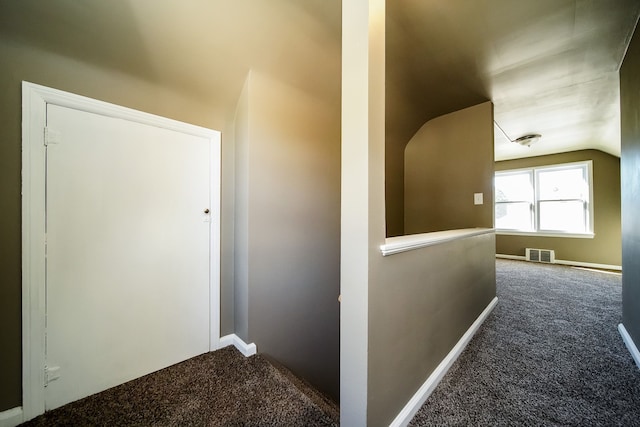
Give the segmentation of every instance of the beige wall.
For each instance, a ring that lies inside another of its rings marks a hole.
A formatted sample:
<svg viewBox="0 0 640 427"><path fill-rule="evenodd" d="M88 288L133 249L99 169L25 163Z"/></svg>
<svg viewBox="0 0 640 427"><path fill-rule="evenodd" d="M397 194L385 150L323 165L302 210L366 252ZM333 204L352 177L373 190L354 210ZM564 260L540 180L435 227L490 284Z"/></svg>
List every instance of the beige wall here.
<svg viewBox="0 0 640 427"><path fill-rule="evenodd" d="M385 0L354 0L343 4L342 188L341 317L341 426L385 426L389 424L495 295L495 243L492 233L404 253L383 257L379 248L385 241L385 28ZM493 169L493 138L486 140L489 157L482 162L482 169L488 171L486 180L478 183L480 188L491 188Z"/></svg>
<svg viewBox="0 0 640 427"><path fill-rule="evenodd" d="M21 81L24 80L178 120L222 131L222 163L221 331L222 335L235 332L234 318L247 320L249 306L234 305L234 197L235 187L234 133L241 129L227 113L227 107L214 99L208 102L153 83L153 74L136 77L103 67L95 66L28 45L14 43L0 37L0 57L4 60L0 72L0 156L0 197L2 209L0 215L0 273L0 339L2 343L0 358L3 368L0 374L0 411L20 406L22 401L21 380L21 151ZM320 107L307 97L306 105L298 111L278 109L270 111L265 100L257 112L271 119L277 113L288 114L274 124L277 128L264 131L265 136L284 135L290 146L279 146L279 150L293 150L286 159L291 162L291 167L280 169L281 163L268 163L273 169L258 167L256 173L267 179L269 169L280 181L264 181L274 184L295 180L301 166L311 167L302 186L308 191L305 201L314 210L304 230L299 226L291 229L300 234L281 242L285 247L282 253L291 255L294 243L300 247L300 238L314 235L317 239L309 251L323 261L317 264L290 259L298 278L326 278L321 291L331 293L331 308L319 315L316 311L327 307L314 301L312 307L292 304L281 310L283 300L266 299L260 307L260 316L267 317L268 303L274 303L273 310L278 310L270 324L282 319L282 314L292 309L297 316L309 309L311 322L298 323L299 329L307 334L305 338L292 334L286 338L300 345L307 352L302 359L288 358L282 362L294 370L303 366L305 376L313 382L320 376L320 387L336 395L337 367L337 329L338 317L335 299L338 293L337 276L339 249L336 235L339 231L338 221L339 175L337 170L339 159L339 110L338 106ZM305 215L309 213L286 203L290 196L280 191L261 201L267 208L266 215L276 214L281 207L276 201L285 201L286 211L281 218L291 219L290 214ZM319 286L317 279L305 281L300 279L295 297L300 300L317 299ZM330 316L334 325L331 334L314 335L318 317ZM269 295L269 286L279 283L274 276L270 276L262 292ZM316 147L323 166L314 164L310 157ZM323 124L324 128L309 127L304 134L300 127L311 122ZM244 335L248 326L240 321L238 333ZM317 371L324 362L332 374ZM254 231L258 235L267 223L262 221ZM319 350L309 360L305 360L313 348ZM288 269L288 264L273 273L280 274ZM327 337L326 348L317 343ZM254 195L259 198L269 193L264 191ZM287 108L294 109L300 105L293 102ZM309 176L320 183L311 185ZM296 90L280 85L289 93ZM318 264L327 268L319 273ZM305 117L307 113L315 115L309 120ZM330 230L323 229L328 221ZM307 369L312 364L315 371Z"/></svg>
<svg viewBox="0 0 640 427"><path fill-rule="evenodd" d="M237 114L237 159L236 274L236 321L241 338L256 344L259 352L274 358L335 399L339 397L339 332L340 204L340 112L335 107L271 77L252 71L247 79Z"/></svg>
<svg viewBox="0 0 640 427"><path fill-rule="evenodd" d="M0 362L4 368L0 374L0 411L21 405L21 189L21 81L24 80L186 122L223 131L223 158L227 162L231 142L225 132L225 116L210 106L182 94L118 72L95 67L55 54L0 39L0 55L4 64L0 69L0 90L3 95L0 99L0 198L2 205L0 216L0 236L1 246L0 268L2 279L0 283L0 338L3 344L0 353ZM232 283L222 281L222 332L231 330L229 307L233 307L232 292ZM223 255L228 255L231 229L227 210L223 208L222 228L223 244ZM229 278L230 259L223 258L221 276ZM228 182L229 166L226 162L223 166L223 182ZM223 196L228 197L228 192L223 192Z"/></svg>
<svg viewBox="0 0 640 427"><path fill-rule="evenodd" d="M493 103L487 102L439 117L429 121L412 137L405 149L404 232L410 234L444 230L478 227L493 228L493 167L488 165L493 165ZM474 193L483 193L484 205L474 205Z"/></svg>
<svg viewBox="0 0 640 427"><path fill-rule="evenodd" d="M375 282L370 289L369 322L370 333L369 382L369 426L387 426L398 414L496 295L495 258L495 236L491 233L388 256L383 259Z"/></svg>
<svg viewBox="0 0 640 427"><path fill-rule="evenodd" d="M390 423L495 296L495 239L492 233L376 259L375 279L369 282L369 351L368 426L382 426ZM426 123L409 142L405 150L404 183L404 230L406 234L464 228L493 227L493 104L488 102L436 118ZM484 193L484 205L474 205L473 194Z"/></svg>
<svg viewBox="0 0 640 427"><path fill-rule="evenodd" d="M593 160L593 183L594 229L594 239L554 237L539 237L498 235L496 239L496 250L497 254L524 256L526 247L555 250L556 259L563 260L621 266L621 223L620 158L596 150L583 150L573 152L551 155L496 162L495 167L496 171L558 164L589 160Z"/></svg>

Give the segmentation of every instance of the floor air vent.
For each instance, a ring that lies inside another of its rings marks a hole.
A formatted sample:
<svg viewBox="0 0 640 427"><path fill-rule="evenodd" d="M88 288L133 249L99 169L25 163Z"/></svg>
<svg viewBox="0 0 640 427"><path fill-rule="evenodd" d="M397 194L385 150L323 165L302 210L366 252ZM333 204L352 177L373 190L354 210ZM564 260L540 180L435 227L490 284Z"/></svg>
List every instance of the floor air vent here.
<svg viewBox="0 0 640 427"><path fill-rule="evenodd" d="M554 263L555 259L555 254L554 250L544 249L540 249L526 248L526 261L549 263Z"/></svg>

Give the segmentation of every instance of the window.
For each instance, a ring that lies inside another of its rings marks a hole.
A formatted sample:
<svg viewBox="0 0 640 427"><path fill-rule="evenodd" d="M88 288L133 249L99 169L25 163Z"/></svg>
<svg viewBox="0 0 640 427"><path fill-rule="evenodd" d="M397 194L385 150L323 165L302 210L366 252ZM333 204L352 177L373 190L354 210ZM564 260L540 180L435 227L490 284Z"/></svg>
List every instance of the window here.
<svg viewBox="0 0 640 427"><path fill-rule="evenodd" d="M559 235L573 235L592 236L593 220L591 194L591 161L543 167L495 172L495 227L502 232L529 233Z"/></svg>

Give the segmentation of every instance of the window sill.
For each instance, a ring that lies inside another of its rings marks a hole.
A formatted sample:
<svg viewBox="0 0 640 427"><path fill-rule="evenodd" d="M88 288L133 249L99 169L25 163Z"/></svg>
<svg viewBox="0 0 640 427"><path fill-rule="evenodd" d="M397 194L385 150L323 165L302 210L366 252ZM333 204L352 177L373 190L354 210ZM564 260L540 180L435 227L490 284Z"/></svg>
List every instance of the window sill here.
<svg viewBox="0 0 640 427"><path fill-rule="evenodd" d="M496 230L496 235L520 236L537 237L549 237L572 238L593 239L596 235L593 233L564 233L542 232L512 231L514 230Z"/></svg>

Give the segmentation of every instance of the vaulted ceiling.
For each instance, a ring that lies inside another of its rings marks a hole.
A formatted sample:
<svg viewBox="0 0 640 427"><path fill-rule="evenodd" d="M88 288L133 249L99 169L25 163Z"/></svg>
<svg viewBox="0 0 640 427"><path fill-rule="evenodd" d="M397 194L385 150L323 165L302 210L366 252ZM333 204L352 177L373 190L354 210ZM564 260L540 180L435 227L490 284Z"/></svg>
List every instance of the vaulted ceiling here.
<svg viewBox="0 0 640 427"><path fill-rule="evenodd" d="M496 160L562 152L585 148L593 148L620 156L618 71L638 18L640 2L636 0L453 0L445 1L387 0L387 132L400 140L409 137L428 119L488 100L494 103ZM523 147L512 141L524 134L542 134L540 141L530 147Z"/></svg>
<svg viewBox="0 0 640 427"><path fill-rule="evenodd" d="M639 0L388 0L387 5L387 143L403 146L423 123L435 117L489 100L495 102L496 160L590 148L619 155L618 69L640 13ZM248 70L258 69L314 92L339 106L340 86L341 1L337 0L66 0L0 0L0 38L134 75L179 90L210 103L216 103L231 116ZM540 133L543 138L528 149L509 141L528 133Z"/></svg>
<svg viewBox="0 0 640 427"><path fill-rule="evenodd" d="M233 117L237 100L249 70L259 70L325 98L340 101L341 4L339 0L89 0L0 0L0 38L51 52L101 67L129 74L198 99Z"/></svg>

